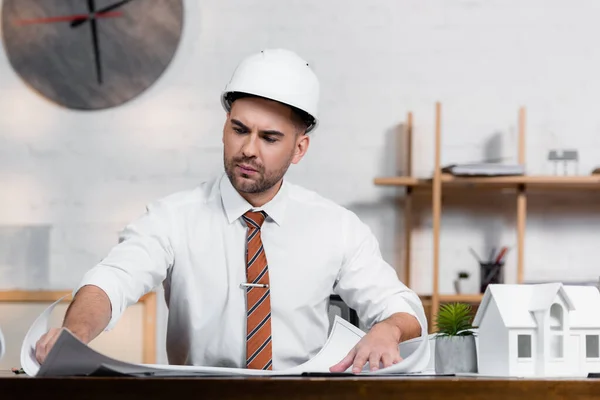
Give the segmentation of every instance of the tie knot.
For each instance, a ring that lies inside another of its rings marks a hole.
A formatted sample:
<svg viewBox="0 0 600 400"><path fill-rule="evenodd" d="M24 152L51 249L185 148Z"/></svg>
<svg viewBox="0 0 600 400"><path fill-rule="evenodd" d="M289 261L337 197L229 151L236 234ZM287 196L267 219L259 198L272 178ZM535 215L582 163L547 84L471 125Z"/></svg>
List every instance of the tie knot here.
<svg viewBox="0 0 600 400"><path fill-rule="evenodd" d="M242 217L246 223L249 228L260 229L262 225L266 218L267 214L263 211L255 212L251 211L247 211Z"/></svg>

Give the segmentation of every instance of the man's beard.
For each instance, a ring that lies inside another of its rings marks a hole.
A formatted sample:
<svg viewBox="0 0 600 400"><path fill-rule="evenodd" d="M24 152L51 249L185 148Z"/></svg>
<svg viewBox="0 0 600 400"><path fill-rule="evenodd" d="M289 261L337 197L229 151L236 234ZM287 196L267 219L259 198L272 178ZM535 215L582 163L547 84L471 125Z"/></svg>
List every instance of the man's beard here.
<svg viewBox="0 0 600 400"><path fill-rule="evenodd" d="M264 166L257 165L253 162L253 158L232 158L228 160L226 154L224 162L226 174L234 187L238 192L245 193L261 193L267 191L279 182L285 174L291 162L291 158L282 168L272 172L266 173ZM258 171L251 176L243 174L237 176L235 171L237 164L245 164Z"/></svg>

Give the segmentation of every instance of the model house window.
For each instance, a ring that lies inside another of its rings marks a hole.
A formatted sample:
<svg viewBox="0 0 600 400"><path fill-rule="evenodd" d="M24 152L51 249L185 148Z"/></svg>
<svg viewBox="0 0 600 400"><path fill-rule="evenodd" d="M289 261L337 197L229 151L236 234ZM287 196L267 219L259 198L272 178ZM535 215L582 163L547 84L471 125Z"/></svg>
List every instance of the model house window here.
<svg viewBox="0 0 600 400"><path fill-rule="evenodd" d="M552 358L561 358L565 355L563 355L564 351L563 344L564 343L562 335L551 335L550 338L550 354Z"/></svg>
<svg viewBox="0 0 600 400"><path fill-rule="evenodd" d="M600 356L600 344L599 335L586 335L586 357L589 358L599 358Z"/></svg>
<svg viewBox="0 0 600 400"><path fill-rule="evenodd" d="M517 351L518 355L518 358L531 358L532 350L531 339L531 335L520 334L517 336L518 340L518 347Z"/></svg>
<svg viewBox="0 0 600 400"><path fill-rule="evenodd" d="M553 330L563 330L563 309L561 305L556 303L551 306L550 313L550 329Z"/></svg>

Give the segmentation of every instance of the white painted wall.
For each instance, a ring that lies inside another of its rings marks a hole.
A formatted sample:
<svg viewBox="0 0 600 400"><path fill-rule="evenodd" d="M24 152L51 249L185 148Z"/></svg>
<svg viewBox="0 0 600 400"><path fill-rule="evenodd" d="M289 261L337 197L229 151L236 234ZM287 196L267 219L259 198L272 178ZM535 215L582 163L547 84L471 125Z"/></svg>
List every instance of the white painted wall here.
<svg viewBox="0 0 600 400"><path fill-rule="evenodd" d="M415 174L429 177L433 166L434 102L443 101L443 163L461 162L501 156L512 162L516 157L517 110L522 104L528 108L527 141L528 172L538 174L552 172L544 159L549 148L574 147L581 152L580 172L587 174L600 162L600 116L597 112L600 62L598 1L590 0L573 3L555 0L459 0L285 1L186 0L185 34L176 58L161 80L141 97L117 109L91 113L74 112L57 107L32 92L11 70L4 53L0 51L0 226L49 226L49 251L45 256L49 273L36 280L23 276L16 284L24 288L69 288L116 243L117 231L142 212L147 201L193 185L222 170L220 133L224 115L217 97L240 58L263 47L289 47L308 59L322 80L321 124L304 161L290 170L289 178L356 211L378 236L385 259L395 264L401 249L401 219L391 199L395 189L374 187L373 177L394 174L393 134L409 110L415 113L414 150ZM531 216L527 225L526 279L598 279L597 239L600 226L598 195L537 196L529 201ZM441 247L441 290L449 293L457 270L476 272L477 265L468 252L469 245L484 254L493 246L514 245L515 200L510 196L489 195L483 197L484 206L448 200L444 207ZM427 208L419 214L413 254L415 290L426 294L431 288L431 220ZM507 279L512 282L517 252L510 252L507 261ZM10 275L2 275L1 286L12 286ZM24 244L20 253L34 252L37 246Z"/></svg>

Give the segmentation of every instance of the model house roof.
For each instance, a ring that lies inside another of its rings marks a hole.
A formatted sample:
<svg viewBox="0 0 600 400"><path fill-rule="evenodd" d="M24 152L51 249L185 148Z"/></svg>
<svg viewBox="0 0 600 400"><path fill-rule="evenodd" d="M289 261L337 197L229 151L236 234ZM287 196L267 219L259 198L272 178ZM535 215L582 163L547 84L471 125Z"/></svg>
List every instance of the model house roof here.
<svg viewBox="0 0 600 400"><path fill-rule="evenodd" d="M544 284L530 285L531 295L529 303L528 311L544 311L549 309L555 301L557 294L559 294L565 302L569 311L573 311L574 306L568 295L565 291L565 287L560 283L550 283Z"/></svg>
<svg viewBox="0 0 600 400"><path fill-rule="evenodd" d="M569 313L570 327L575 328L600 328L600 315L597 311L600 306L600 291L594 286L571 286L558 283L549 283L547 284L534 284L530 285L524 284L493 284L488 286L474 320L473 325L479 326L492 298L495 300L504 324L508 328L534 328L538 326L533 314L536 311L549 310L557 295L561 297L566 304Z"/></svg>

